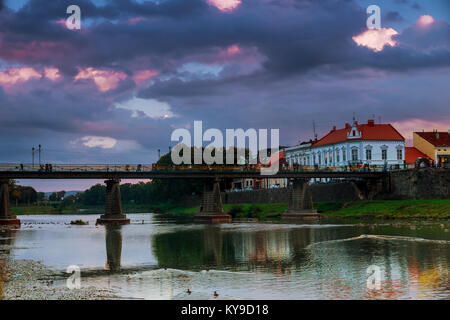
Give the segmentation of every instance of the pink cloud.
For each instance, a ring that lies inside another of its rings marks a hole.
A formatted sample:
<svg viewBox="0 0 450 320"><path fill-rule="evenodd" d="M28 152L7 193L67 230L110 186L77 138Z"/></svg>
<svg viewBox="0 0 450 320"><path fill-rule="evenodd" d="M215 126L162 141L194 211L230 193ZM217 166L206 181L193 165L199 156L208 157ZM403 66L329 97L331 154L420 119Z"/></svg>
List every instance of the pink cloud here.
<svg viewBox="0 0 450 320"><path fill-rule="evenodd" d="M382 51L386 45L394 46L398 43L391 37L398 34L397 31L391 28L380 28L378 29L369 29L365 31L358 35L352 37L353 41L359 45L357 46L364 46L376 52Z"/></svg>
<svg viewBox="0 0 450 320"><path fill-rule="evenodd" d="M146 18L142 17L135 17L128 19L128 24L130 25L134 25L141 21L143 21L147 20Z"/></svg>
<svg viewBox="0 0 450 320"><path fill-rule="evenodd" d="M118 72L106 70L95 69L91 67L87 67L89 68L83 69L79 68L79 73L75 76L74 80L76 81L82 79L92 79L96 85L99 91L104 92L117 88L119 81L127 78L126 74L122 72Z"/></svg>
<svg viewBox="0 0 450 320"><path fill-rule="evenodd" d="M66 25L66 20L62 19L54 21L55 23L60 25L64 27L64 28L68 27Z"/></svg>
<svg viewBox="0 0 450 320"><path fill-rule="evenodd" d="M224 12L230 12L234 10L241 4L241 0L207 0L207 1L209 4L214 6L220 10Z"/></svg>
<svg viewBox="0 0 450 320"><path fill-rule="evenodd" d="M72 50L70 44L66 43L47 41L33 41L25 45L16 45L6 46L2 45L0 49L0 57L6 60L20 61L26 63L31 63L36 61L47 60L50 58L54 61L57 60L63 60L67 58L67 53Z"/></svg>
<svg viewBox="0 0 450 320"><path fill-rule="evenodd" d="M92 134L97 135L102 134L102 135L111 133L112 132L117 133L121 133L126 131L126 127L120 126L113 123L109 121L75 121L75 123L80 132L83 132Z"/></svg>
<svg viewBox="0 0 450 320"><path fill-rule="evenodd" d="M229 56L233 56L241 53L242 52L239 46L235 44L227 48L226 53Z"/></svg>
<svg viewBox="0 0 450 320"><path fill-rule="evenodd" d="M134 74L132 77L136 84L140 85L146 81L147 80L156 76L158 76L159 73L157 71L147 70L143 70Z"/></svg>
<svg viewBox="0 0 450 320"><path fill-rule="evenodd" d="M11 86L17 83L25 82L33 78L40 78L43 76L37 71L31 67L23 67L21 68L13 68L0 72L0 85L7 87Z"/></svg>
<svg viewBox="0 0 450 320"><path fill-rule="evenodd" d="M45 77L53 81L55 81L61 77L60 72L58 68L50 67L44 69L44 73Z"/></svg>
<svg viewBox="0 0 450 320"><path fill-rule="evenodd" d="M432 24L434 23L434 18L430 15L422 15L416 22L416 24L420 27L427 27Z"/></svg>
<svg viewBox="0 0 450 320"><path fill-rule="evenodd" d="M432 131L435 129L446 132L450 129L450 118L445 119L438 121L432 121L414 118L410 118L412 119L408 119L391 123L401 134L405 137L407 145L411 145L412 147L412 142L413 132L428 131Z"/></svg>

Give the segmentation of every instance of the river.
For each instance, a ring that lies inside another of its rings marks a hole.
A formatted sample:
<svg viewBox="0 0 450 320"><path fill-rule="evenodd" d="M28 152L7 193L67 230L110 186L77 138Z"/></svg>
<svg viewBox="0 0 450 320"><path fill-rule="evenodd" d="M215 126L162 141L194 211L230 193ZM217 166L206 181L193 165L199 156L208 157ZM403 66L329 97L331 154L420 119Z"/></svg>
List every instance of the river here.
<svg viewBox="0 0 450 320"><path fill-rule="evenodd" d="M0 233L0 243L13 247L9 254L15 259L29 259L40 261L50 268L61 273L71 264L81 267L81 285L111 289L123 298L148 299L407 299L450 299L450 223L446 221L349 223L324 220L320 222L303 224L269 222L263 223L238 223L218 225L206 225L172 219L157 214L128 214L132 224L116 227L94 226L98 215L46 215L20 216L22 223L21 229ZM85 226L70 225L70 220L81 219L90 223Z"/></svg>

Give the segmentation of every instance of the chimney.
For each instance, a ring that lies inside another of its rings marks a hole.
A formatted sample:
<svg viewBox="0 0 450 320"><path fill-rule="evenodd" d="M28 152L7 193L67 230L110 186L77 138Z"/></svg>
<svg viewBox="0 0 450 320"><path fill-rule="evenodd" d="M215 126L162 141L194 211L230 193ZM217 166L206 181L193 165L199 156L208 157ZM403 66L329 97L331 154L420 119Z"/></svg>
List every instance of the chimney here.
<svg viewBox="0 0 450 320"><path fill-rule="evenodd" d="M358 121L355 120L354 123L355 126L358 126Z"/></svg>
<svg viewBox="0 0 450 320"><path fill-rule="evenodd" d="M368 126L370 127L374 127L374 120L370 119L368 121Z"/></svg>
<svg viewBox="0 0 450 320"><path fill-rule="evenodd" d="M333 126L333 130L331 131L336 131L336 126Z"/></svg>
<svg viewBox="0 0 450 320"><path fill-rule="evenodd" d="M438 138L439 140L439 132L436 130L435 135L437 140Z"/></svg>
<svg viewBox="0 0 450 320"><path fill-rule="evenodd" d="M345 126L346 129L350 128L350 124L348 123L346 123Z"/></svg>
<svg viewBox="0 0 450 320"><path fill-rule="evenodd" d="M448 131L448 135L450 136L450 128Z"/></svg>

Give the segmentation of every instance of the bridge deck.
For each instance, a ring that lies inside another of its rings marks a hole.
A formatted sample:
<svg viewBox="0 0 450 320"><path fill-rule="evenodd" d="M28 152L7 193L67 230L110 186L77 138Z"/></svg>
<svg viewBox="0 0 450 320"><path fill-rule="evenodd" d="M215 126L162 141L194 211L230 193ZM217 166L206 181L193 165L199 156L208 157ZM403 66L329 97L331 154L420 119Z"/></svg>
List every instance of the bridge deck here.
<svg viewBox="0 0 450 320"><path fill-rule="evenodd" d="M384 176L387 172L382 168L357 168L328 167L320 168L309 166L305 166L297 168L281 168L275 175L262 175L260 170L252 170L244 167L236 169L236 167L228 168L215 168L206 166L202 166L189 168L167 168L163 170L153 170L151 165L52 165L51 169L47 169L36 165L25 165L9 164L7 165L0 165L0 179L177 179L196 178L194 179L225 178L318 178L378 178Z"/></svg>

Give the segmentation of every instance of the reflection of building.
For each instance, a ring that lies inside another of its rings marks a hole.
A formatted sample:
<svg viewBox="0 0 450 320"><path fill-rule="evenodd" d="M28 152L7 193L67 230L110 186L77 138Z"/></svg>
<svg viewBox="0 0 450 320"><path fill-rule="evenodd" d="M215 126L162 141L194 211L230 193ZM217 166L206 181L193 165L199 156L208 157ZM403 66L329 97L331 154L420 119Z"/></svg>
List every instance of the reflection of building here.
<svg viewBox="0 0 450 320"><path fill-rule="evenodd" d="M421 151L433 160L438 164L450 164L450 130L447 132L440 132L436 131L430 132L413 132L413 141L414 147Z"/></svg>

